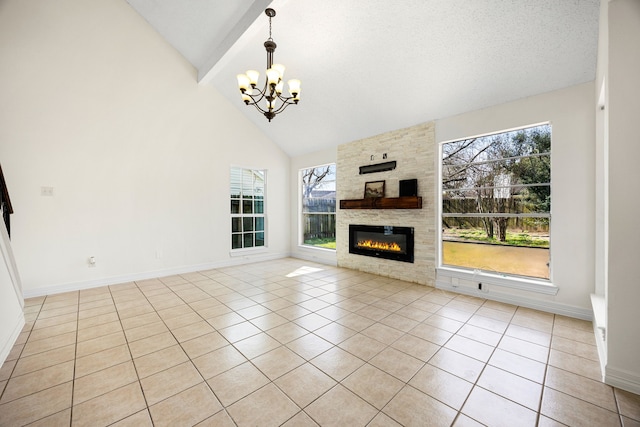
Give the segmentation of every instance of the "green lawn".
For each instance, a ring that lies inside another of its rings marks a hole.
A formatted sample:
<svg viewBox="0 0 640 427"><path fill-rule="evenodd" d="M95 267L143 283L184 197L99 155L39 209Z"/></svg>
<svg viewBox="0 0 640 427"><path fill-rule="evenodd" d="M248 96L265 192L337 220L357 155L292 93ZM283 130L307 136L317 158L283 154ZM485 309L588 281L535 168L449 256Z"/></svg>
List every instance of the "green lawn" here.
<svg viewBox="0 0 640 427"><path fill-rule="evenodd" d="M484 230L480 229L460 229L453 228L449 229L445 229L443 236L445 240L449 237L455 240L462 240L495 244L528 247L540 247L549 248L549 240L548 233L539 233L537 236L536 233L518 232L514 232L506 231L506 242L500 242L497 238L489 239Z"/></svg>
<svg viewBox="0 0 640 427"><path fill-rule="evenodd" d="M335 238L317 238L313 239L309 239L304 241L304 245L309 245L319 247L330 249L336 249L336 242Z"/></svg>

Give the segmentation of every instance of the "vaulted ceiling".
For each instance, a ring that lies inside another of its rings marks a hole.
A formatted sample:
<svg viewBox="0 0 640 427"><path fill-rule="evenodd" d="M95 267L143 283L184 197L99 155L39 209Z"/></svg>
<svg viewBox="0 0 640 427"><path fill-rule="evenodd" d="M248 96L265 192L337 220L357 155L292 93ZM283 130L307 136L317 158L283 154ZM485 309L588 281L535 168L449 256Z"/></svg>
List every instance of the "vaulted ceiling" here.
<svg viewBox="0 0 640 427"><path fill-rule="evenodd" d="M280 0L127 0L149 23L197 69L199 83L212 85L270 138L292 157L381 133L594 80L596 68L599 0ZM278 12L273 19L273 38L277 45L274 61L286 65L285 80L296 77L302 81L301 101L269 122L255 108L242 104L235 76L249 69L258 69L264 78L266 55L263 45L269 34L268 18L263 12L269 6Z"/></svg>

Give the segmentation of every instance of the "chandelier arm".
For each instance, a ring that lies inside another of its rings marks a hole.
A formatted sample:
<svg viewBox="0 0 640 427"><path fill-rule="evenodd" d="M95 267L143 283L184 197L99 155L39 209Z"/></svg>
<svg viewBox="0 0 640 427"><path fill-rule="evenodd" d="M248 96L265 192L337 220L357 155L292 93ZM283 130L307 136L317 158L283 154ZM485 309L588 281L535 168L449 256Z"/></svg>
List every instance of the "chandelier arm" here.
<svg viewBox="0 0 640 427"><path fill-rule="evenodd" d="M268 109L264 109L264 108L260 106L259 101L255 101L255 102L247 104L247 105L251 105L255 107L258 111L264 114L264 113L268 113L269 111ZM263 95L260 100L265 97Z"/></svg>
<svg viewBox="0 0 640 427"><path fill-rule="evenodd" d="M255 106L256 109L262 113L263 113L263 114L268 112L268 110L266 110L260 107L258 103L254 103L252 104L248 104L251 105Z"/></svg>
<svg viewBox="0 0 640 427"><path fill-rule="evenodd" d="M246 105L252 105L256 104L261 101L267 97L267 91L269 88L268 82L265 82L265 84L262 90L260 90L258 94L254 95L246 93L245 94L251 98L253 102Z"/></svg>
<svg viewBox="0 0 640 427"><path fill-rule="evenodd" d="M278 95L278 99L279 99L283 102L287 102L291 104L297 104L297 102L293 99L296 97L292 96L288 97L280 95Z"/></svg>
<svg viewBox="0 0 640 427"><path fill-rule="evenodd" d="M251 105L257 103L261 101L266 97L265 93L261 92L257 95L248 95L253 101L253 103L248 104Z"/></svg>
<svg viewBox="0 0 640 427"><path fill-rule="evenodd" d="M280 101L284 104L289 105L297 105L299 100L295 100L293 96L289 97L283 97L279 96Z"/></svg>
<svg viewBox="0 0 640 427"><path fill-rule="evenodd" d="M275 114L278 114L285 110L288 106L293 104L295 103L289 102L283 102L278 108L273 110L274 115Z"/></svg>

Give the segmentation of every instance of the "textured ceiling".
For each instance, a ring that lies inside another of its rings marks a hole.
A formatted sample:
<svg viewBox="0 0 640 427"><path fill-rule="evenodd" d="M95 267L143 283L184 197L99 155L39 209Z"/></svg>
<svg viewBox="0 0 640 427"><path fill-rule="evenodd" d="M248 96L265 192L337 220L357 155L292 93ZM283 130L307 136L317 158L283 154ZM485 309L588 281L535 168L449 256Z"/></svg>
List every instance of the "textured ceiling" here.
<svg viewBox="0 0 640 427"><path fill-rule="evenodd" d="M292 157L381 133L593 80L596 66L599 6L599 0L402 0L392 2L377 0L278 0L272 1L184 0L128 0L130 4L197 68L201 84L211 84ZM258 69L263 74L267 56L262 45L268 36L268 19L263 12L266 6L276 8L277 15L273 20L273 38L276 42L275 61L288 66L284 79L299 78L302 82L301 102L269 122L253 108L242 104L234 76L249 69Z"/></svg>

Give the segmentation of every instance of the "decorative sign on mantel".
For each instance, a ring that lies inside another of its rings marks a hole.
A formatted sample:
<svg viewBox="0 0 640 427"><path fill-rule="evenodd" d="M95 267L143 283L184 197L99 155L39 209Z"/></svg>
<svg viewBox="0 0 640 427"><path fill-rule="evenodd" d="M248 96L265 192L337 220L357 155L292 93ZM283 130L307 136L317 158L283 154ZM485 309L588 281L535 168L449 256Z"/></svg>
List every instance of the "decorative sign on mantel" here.
<svg viewBox="0 0 640 427"><path fill-rule="evenodd" d="M396 168L396 161L391 161L377 164L361 166L359 168L359 175L365 174L392 170Z"/></svg>

